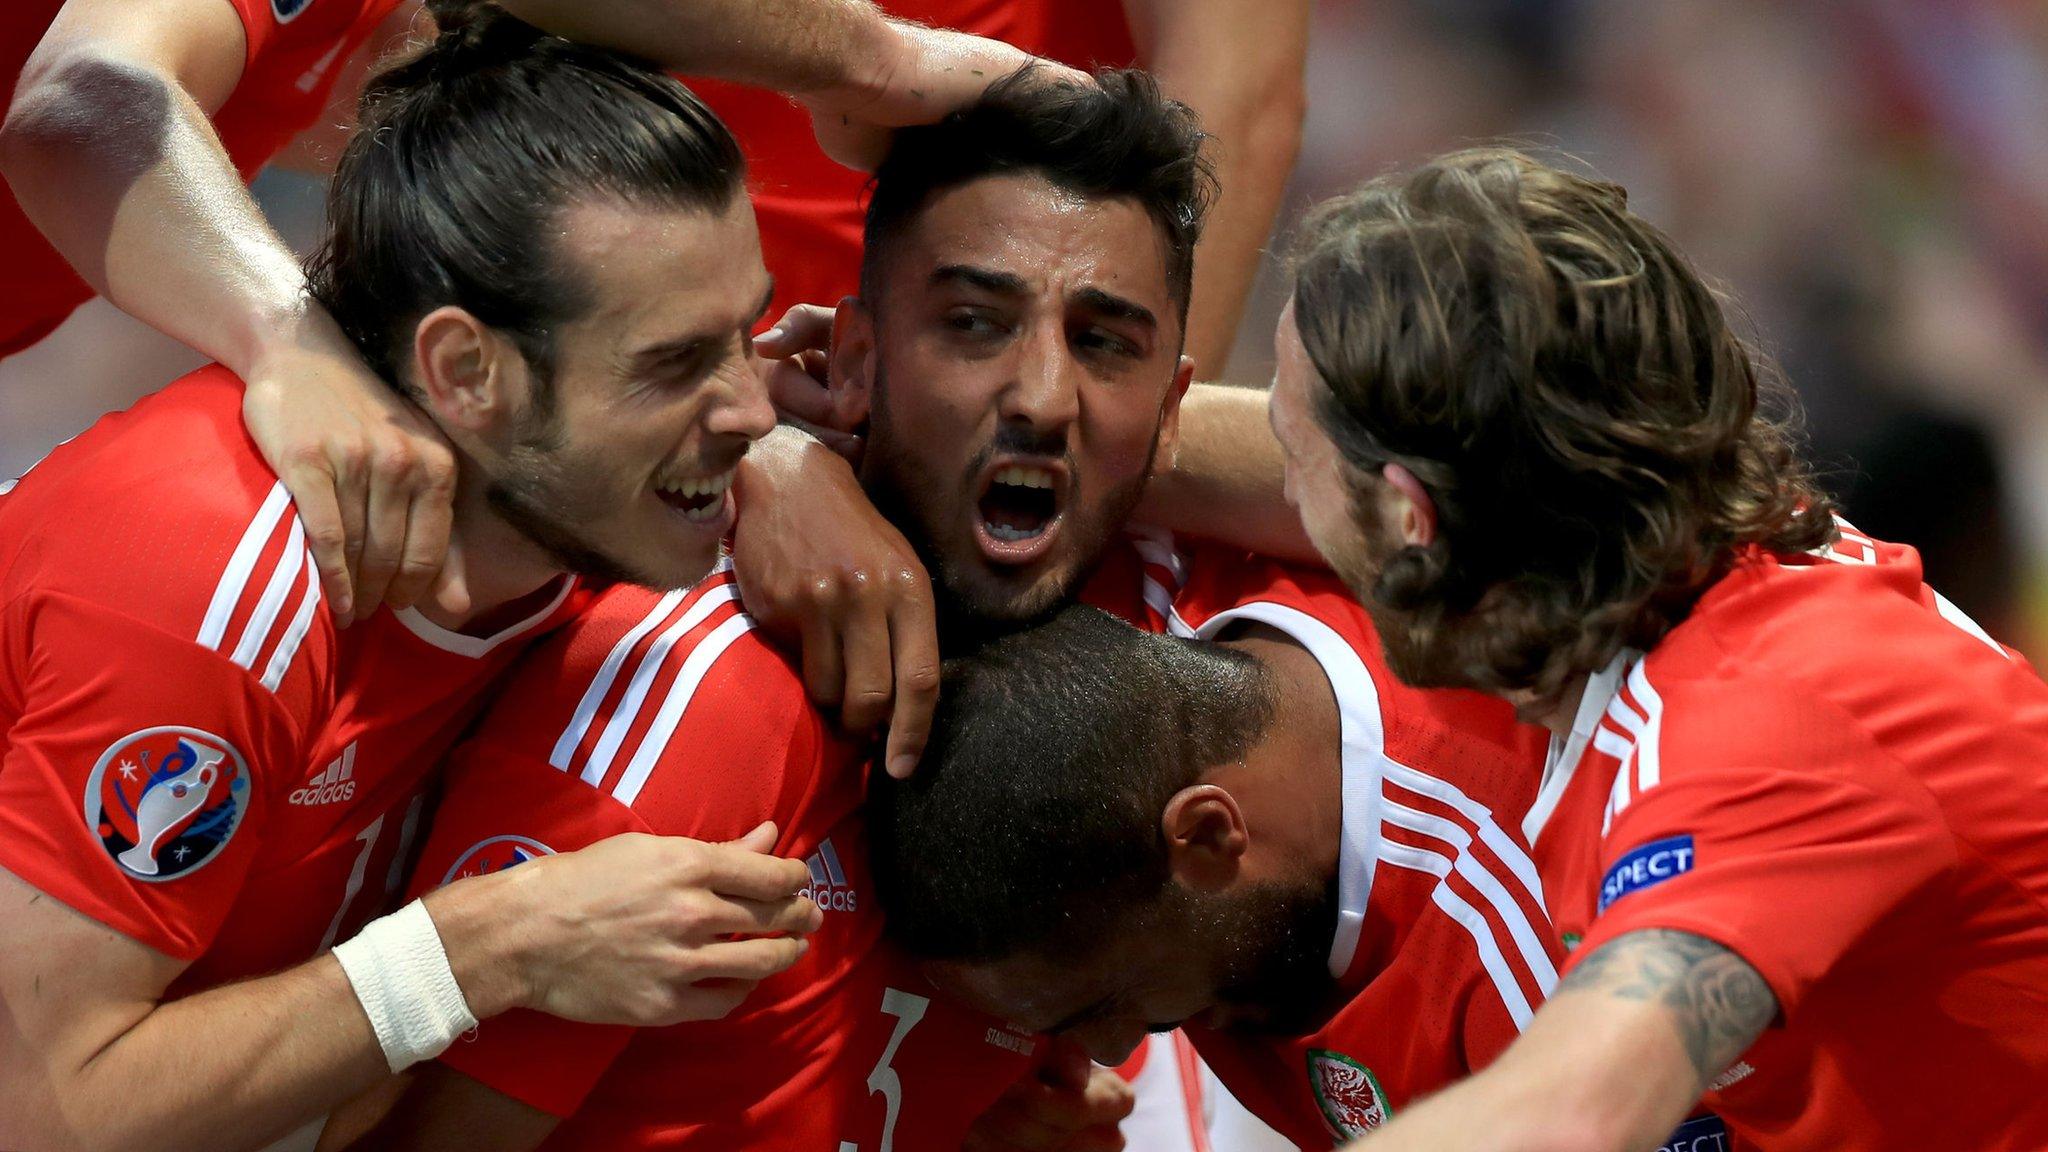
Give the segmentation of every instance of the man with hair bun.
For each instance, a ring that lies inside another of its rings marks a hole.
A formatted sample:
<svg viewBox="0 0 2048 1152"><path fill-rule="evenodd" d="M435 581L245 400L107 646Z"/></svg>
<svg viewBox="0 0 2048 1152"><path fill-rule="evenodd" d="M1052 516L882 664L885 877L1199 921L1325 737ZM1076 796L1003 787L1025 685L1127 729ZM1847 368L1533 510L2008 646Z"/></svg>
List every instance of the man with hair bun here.
<svg viewBox="0 0 2048 1152"><path fill-rule="evenodd" d="M451 535L472 564L469 608L381 612L344 630L326 599L285 488L241 430L241 379L214 364L92 427L0 495L0 1028L0 1147L30 1149L233 1149L264 1145L514 1006L601 1023L656 1024L724 1015L760 980L791 965L819 922L801 862L769 856L774 827L738 828L728 844L633 835L458 882L376 921L403 879L438 763L516 655L589 604L591 578L684 587L707 574L733 521L732 471L774 419L748 335L770 296L735 140L680 83L645 64L547 35L493 9L473 9L365 88L361 120L330 185L329 233L310 266L310 289L362 354L455 445L460 465ZM518 860L523 846L505 842L490 863Z"/></svg>
<svg viewBox="0 0 2048 1152"><path fill-rule="evenodd" d="M1306 223L1295 258L1293 301L1280 321L1273 422L1288 453L1289 492L1314 540L1372 613L1392 668L1411 684L1471 687L1508 699L1554 732L1537 802L1526 819L1553 918L1574 952L1556 993L1494 1067L1410 1111L1355 1147L1366 1151L1653 1149L1702 1094L1744 1147L1778 1150L2032 1149L2048 1145L2048 1028L2048 686L1924 581L1913 549L1867 537L1838 517L1793 444L1785 388L1731 329L1720 299L1667 238L1628 209L1623 191L1498 148L1449 155L1329 202Z"/></svg>

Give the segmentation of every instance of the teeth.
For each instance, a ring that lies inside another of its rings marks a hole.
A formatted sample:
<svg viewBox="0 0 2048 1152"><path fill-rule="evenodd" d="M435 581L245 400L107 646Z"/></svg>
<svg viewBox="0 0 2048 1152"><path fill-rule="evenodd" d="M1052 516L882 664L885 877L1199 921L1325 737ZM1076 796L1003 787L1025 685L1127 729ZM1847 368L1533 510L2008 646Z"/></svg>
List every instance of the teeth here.
<svg viewBox="0 0 2048 1152"><path fill-rule="evenodd" d="M998 470L994 478L994 482L1013 486L1051 490L1054 486L1055 479L1052 473L1042 469L1020 466L1008 466Z"/></svg>
<svg viewBox="0 0 2048 1152"><path fill-rule="evenodd" d="M693 478L674 484L661 486L664 492L685 498L720 495L726 491L732 482L734 471L729 471L710 478Z"/></svg>
<svg viewBox="0 0 2048 1152"><path fill-rule="evenodd" d="M1014 527L993 523L986 523L986 528L990 535L999 540L1010 542L1034 539L1043 533L1044 527L1033 529Z"/></svg>

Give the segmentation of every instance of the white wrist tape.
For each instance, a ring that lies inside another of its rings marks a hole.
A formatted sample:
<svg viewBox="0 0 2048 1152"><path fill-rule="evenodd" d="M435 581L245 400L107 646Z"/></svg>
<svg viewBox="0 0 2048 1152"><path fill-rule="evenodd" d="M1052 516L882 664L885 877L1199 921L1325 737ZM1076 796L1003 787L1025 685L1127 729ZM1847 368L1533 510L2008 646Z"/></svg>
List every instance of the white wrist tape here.
<svg viewBox="0 0 2048 1152"><path fill-rule="evenodd" d="M333 950L372 1026L391 1071L398 1072L415 1063L438 1056L460 1035L477 1026L453 973L439 934L422 901L415 900L396 912L370 923L356 936Z"/></svg>

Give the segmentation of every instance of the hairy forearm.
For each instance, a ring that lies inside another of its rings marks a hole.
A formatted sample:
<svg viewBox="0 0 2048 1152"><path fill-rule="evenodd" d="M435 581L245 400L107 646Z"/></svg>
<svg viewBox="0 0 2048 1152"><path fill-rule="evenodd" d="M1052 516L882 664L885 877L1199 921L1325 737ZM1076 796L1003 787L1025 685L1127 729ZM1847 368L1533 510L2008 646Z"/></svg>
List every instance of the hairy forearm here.
<svg viewBox="0 0 2048 1152"><path fill-rule="evenodd" d="M307 305L298 260L268 226L198 104L166 71L87 40L41 53L28 69L0 136L0 166L24 211L90 284L127 312L246 375L279 343L295 338Z"/></svg>
<svg viewBox="0 0 2048 1152"><path fill-rule="evenodd" d="M598 5L579 0L504 0L502 7L528 22L564 37L633 53L680 72L710 76L794 93L851 92L883 82L883 70L892 63L899 44L887 21L868 0L618 0Z"/></svg>
<svg viewBox="0 0 2048 1152"><path fill-rule="evenodd" d="M1321 563L1284 494L1284 460L1268 419L1268 394L1263 390L1199 383L1191 386L1181 406L1179 442L1172 468L1152 479L1136 515L1139 520L1181 533L1214 539L1279 559Z"/></svg>
<svg viewBox="0 0 2048 1152"><path fill-rule="evenodd" d="M1382 1130L1349 1148L1348 1152L1644 1152L1658 1147L1694 1106L1706 1087L1753 1043L1776 1016L1776 1001L1754 969L1720 945L1686 933L1651 929L1622 935L1578 963L1520 1037L1489 1069L1408 1110Z"/></svg>

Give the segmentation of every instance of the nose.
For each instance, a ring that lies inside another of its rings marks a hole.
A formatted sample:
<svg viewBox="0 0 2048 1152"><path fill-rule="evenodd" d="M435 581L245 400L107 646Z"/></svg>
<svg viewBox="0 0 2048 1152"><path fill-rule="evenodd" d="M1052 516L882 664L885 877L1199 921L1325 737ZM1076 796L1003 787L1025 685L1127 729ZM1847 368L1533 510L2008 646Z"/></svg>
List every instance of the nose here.
<svg viewBox="0 0 2048 1152"><path fill-rule="evenodd" d="M1064 330L1057 324L1036 325L1029 339L1018 342L1012 377L1000 400L1000 414L1006 423L1025 425L1039 433L1062 431L1079 418L1079 368L1070 352Z"/></svg>
<svg viewBox="0 0 2048 1152"><path fill-rule="evenodd" d="M777 417L769 397L768 376L772 363L753 354L750 344L743 342L742 364L729 375L733 382L727 395L706 414L706 430L717 434L743 437L749 441L760 439L776 426Z"/></svg>

